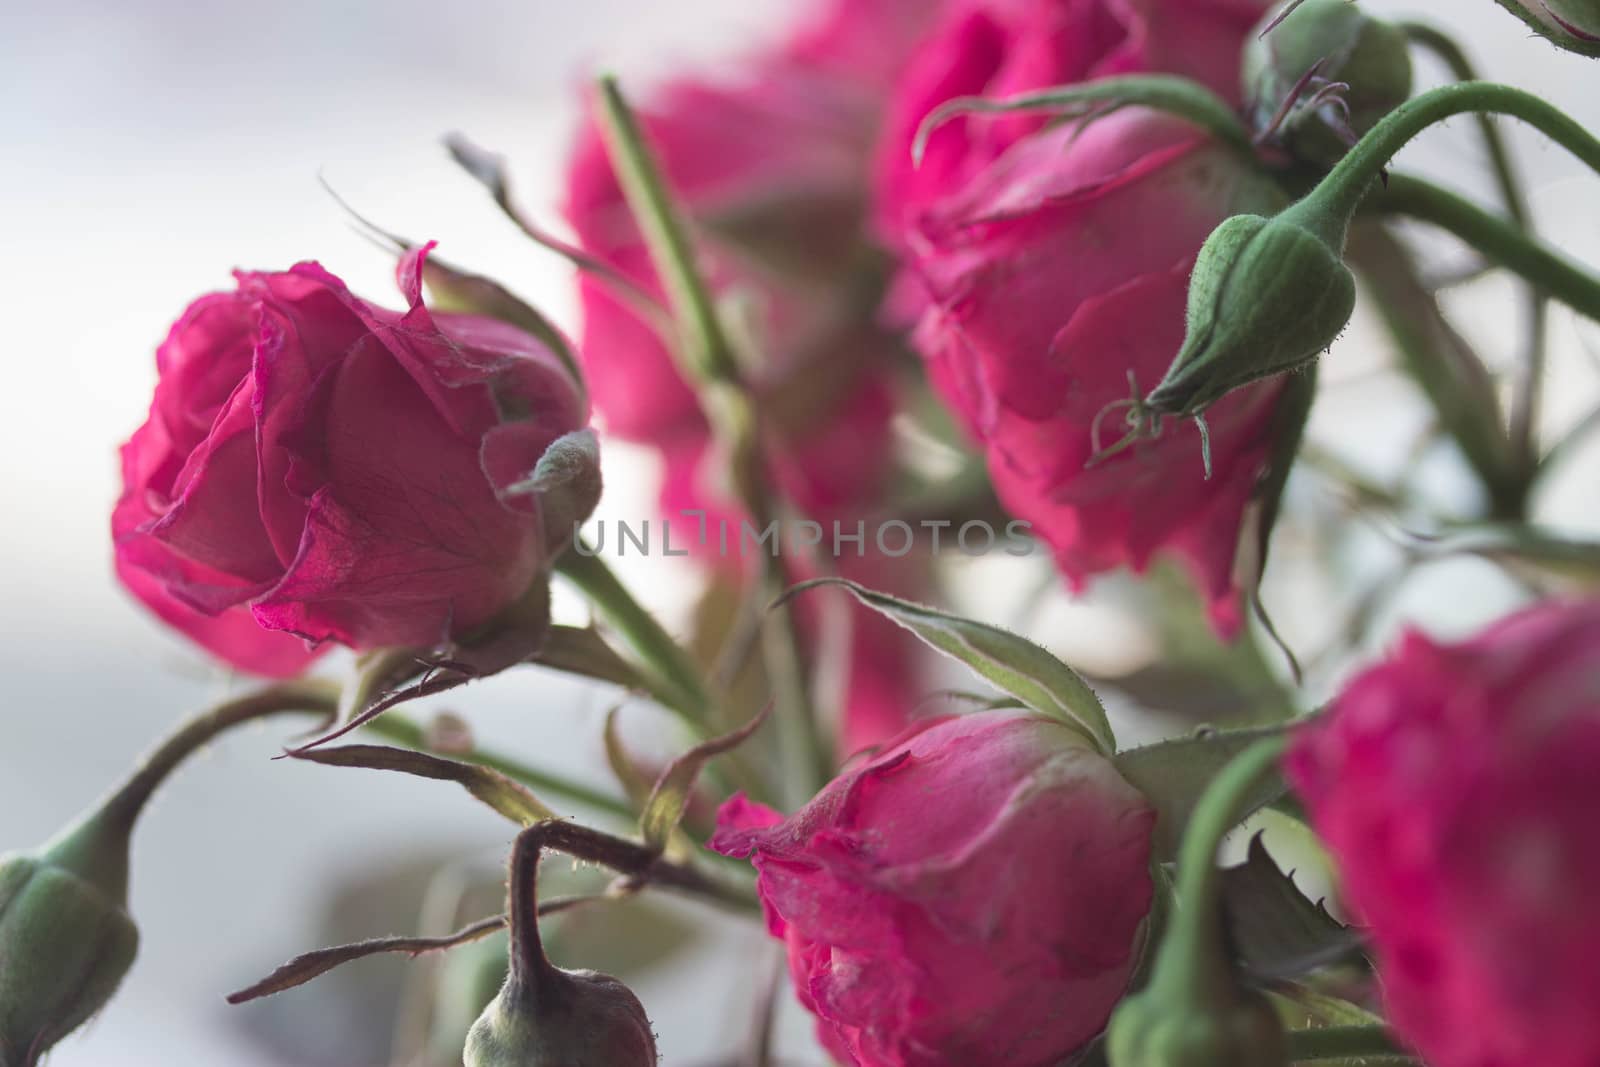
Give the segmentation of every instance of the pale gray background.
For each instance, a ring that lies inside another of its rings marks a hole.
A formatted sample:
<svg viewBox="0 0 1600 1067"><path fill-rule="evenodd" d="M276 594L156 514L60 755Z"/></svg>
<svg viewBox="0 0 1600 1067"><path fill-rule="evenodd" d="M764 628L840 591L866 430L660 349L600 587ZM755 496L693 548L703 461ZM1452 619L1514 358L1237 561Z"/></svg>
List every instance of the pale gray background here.
<svg viewBox="0 0 1600 1067"><path fill-rule="evenodd" d="M116 446L145 416L155 345L188 299L227 283L231 267L275 268L316 257L363 293L389 300L389 262L353 233L316 180L319 173L369 216L410 236L439 238L449 258L502 277L565 317L571 306L567 269L517 237L436 146L439 134L457 128L512 155L527 203L551 220L576 87L606 65L639 79L775 28L792 5L774 0L527 0L523 1L291 0L270 4L160 0L34 3L0 2L0 305L5 338L0 394L0 679L0 849L34 846L106 786L170 720L215 698L229 683L122 595L110 576L106 520L117 489ZM272 762L277 729L228 739L181 774L152 810L138 838L133 906L147 939L137 968L108 1012L54 1055L54 1067L277 1063L239 1035L241 1015L219 997L313 940L324 886L425 847L493 853L508 837L500 825L445 786ZM684 1064L730 1047L753 965L756 932L725 928L685 975L649 977L639 985L671 1063ZM1600 126L1600 63L1558 55L1485 0L1372 2L1374 10L1428 13L1453 25L1491 73L1534 89ZM499 680L460 700L488 734L545 760L574 760L597 771L601 696L534 676ZM1372 360L1359 330L1334 352L1317 432L1375 470L1401 463L1421 417L1407 390L1365 373ZM1566 249L1600 264L1595 179L1550 145L1519 132L1542 218ZM1439 568L1394 614L1456 633L1492 615L1508 602L1503 583L1469 565ZM1566 422L1593 402L1595 372L1583 361L1570 317L1560 315L1554 413ZM1458 120L1416 157L1467 189L1487 188L1466 120ZM1509 288L1491 282L1462 300L1468 323L1491 350L1511 348ZM1573 529L1596 529L1595 478L1574 467L1541 505L1544 515ZM608 460L614 514L648 498L649 462L616 448ZM1460 495L1460 470L1448 457L1434 461L1441 495ZM652 595L671 599L673 578L652 572Z"/></svg>

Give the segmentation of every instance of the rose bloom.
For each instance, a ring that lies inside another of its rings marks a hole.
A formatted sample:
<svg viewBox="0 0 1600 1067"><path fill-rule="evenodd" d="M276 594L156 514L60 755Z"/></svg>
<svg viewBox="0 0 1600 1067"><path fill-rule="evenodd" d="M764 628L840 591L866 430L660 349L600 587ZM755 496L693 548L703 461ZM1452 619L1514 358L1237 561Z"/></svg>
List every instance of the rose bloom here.
<svg viewBox="0 0 1600 1067"><path fill-rule="evenodd" d="M588 422L584 393L556 354L528 334L493 319L428 311L420 297L425 248L404 256L397 273L408 310L386 311L352 295L341 281L312 262L277 273L238 273L236 291L202 296L180 318L157 354L159 377L149 418L122 449L124 490L112 518L117 573L126 586L159 616L241 670L272 676L294 675L329 641L362 650L382 646L431 647L484 623L522 594L546 565L548 553L537 498L505 491L528 475L551 442Z"/></svg>
<svg viewBox="0 0 1600 1067"><path fill-rule="evenodd" d="M1440 644L1413 632L1388 660L1352 680L1327 712L1299 730L1286 761L1286 771L1337 863L1344 898L1370 936L1389 1019L1431 1067L1593 1067L1600 1058L1600 916L1593 905L1600 880L1600 776L1600 601L1546 603L1517 614L1460 643Z"/></svg>
<svg viewBox="0 0 1600 1067"><path fill-rule="evenodd" d="M950 0L897 86L877 163L877 220L884 239L898 248L904 239L903 229L930 203L943 198L1022 137L1048 122L1040 116L954 118L932 134L920 165L914 165L910 148L922 121L942 103L961 96L1001 97L1113 75L1147 72L1171 73L1197 80L1230 101L1238 101L1240 55L1249 32L1272 0Z"/></svg>
<svg viewBox="0 0 1600 1067"><path fill-rule="evenodd" d="M916 343L941 394L985 450L1000 500L1053 549L1059 569L1078 587L1091 576L1124 565L1143 570L1160 551L1184 561L1198 583L1220 633L1232 634L1242 620L1233 572L1246 507L1269 458L1280 379L1237 390L1208 410L1213 474L1205 478L1198 430L1192 422L1167 422L1163 433L1091 467L1097 419L1103 448L1122 437L1130 373L1141 391L1158 383L1184 340L1189 273L1202 243L1219 222L1239 212L1272 208L1276 192L1232 151L1179 119L1143 109L1127 109L1081 128L1065 124L1029 135L926 212L914 236L913 264L931 304L917 327Z"/></svg>
<svg viewBox="0 0 1600 1067"><path fill-rule="evenodd" d="M1079 732L1061 722L1020 711L994 711L937 720L836 779L788 819L738 795L724 806L710 847L726 855L752 856L770 932L785 941L794 986L803 1005L817 1016L820 1040L835 1057L859 1067L1056 1067L1097 1035L1125 990L1140 954L1141 931L1152 897L1150 840L1156 813Z"/></svg>

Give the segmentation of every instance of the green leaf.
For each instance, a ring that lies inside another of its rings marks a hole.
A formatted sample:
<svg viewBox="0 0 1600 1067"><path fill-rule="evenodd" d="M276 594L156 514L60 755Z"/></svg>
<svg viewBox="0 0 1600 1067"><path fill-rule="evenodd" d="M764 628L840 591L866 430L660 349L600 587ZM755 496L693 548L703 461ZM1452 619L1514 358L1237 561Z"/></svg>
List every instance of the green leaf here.
<svg viewBox="0 0 1600 1067"><path fill-rule="evenodd" d="M1265 849L1259 832L1250 843L1246 863L1223 871L1222 894L1224 920L1235 955L1252 978L1263 983L1295 978L1360 954L1361 942L1358 932L1332 918L1320 902L1313 902L1299 891L1291 875L1283 872Z"/></svg>
<svg viewBox="0 0 1600 1067"><path fill-rule="evenodd" d="M616 706L607 714L603 731L604 748L609 766L623 788L626 795L636 808L642 812L653 791L653 782L628 753L617 730L617 724L621 708Z"/></svg>
<svg viewBox="0 0 1600 1067"><path fill-rule="evenodd" d="M640 828L645 845L658 852L664 850L672 834L683 819L695 781L707 762L716 756L730 751L753 735L765 722L772 709L770 704L741 728L696 746L669 764L658 779L641 813Z"/></svg>
<svg viewBox="0 0 1600 1067"><path fill-rule="evenodd" d="M533 658L533 662L560 671L612 684L627 690L648 693L650 689L649 681L627 660L607 643L601 634L592 626L580 627L556 625L551 627L544 644Z"/></svg>
<svg viewBox="0 0 1600 1067"><path fill-rule="evenodd" d="M842 586L863 603L916 634L929 645L968 666L986 680L1023 702L1027 707L1077 727L1107 755L1115 751L1115 739L1101 701L1076 672L1044 648L1012 632L985 623L940 612L935 609L882 594L841 578L823 578L794 585L774 604L774 608L797 594L825 585Z"/></svg>
<svg viewBox="0 0 1600 1067"><path fill-rule="evenodd" d="M296 758L330 766L353 767L400 772L430 779L456 782L476 798L510 820L525 826L559 817L529 791L497 771L420 752L387 746L361 744L298 751L290 754Z"/></svg>
<svg viewBox="0 0 1600 1067"><path fill-rule="evenodd" d="M1283 734L1285 726L1233 730L1203 730L1187 737L1173 739L1119 753L1112 758L1121 774L1151 802L1158 814L1154 840L1155 856L1162 861L1175 861L1182 838L1195 808L1209 784L1227 764L1258 741ZM1279 775L1267 776L1244 806L1243 818L1276 800L1287 788Z"/></svg>

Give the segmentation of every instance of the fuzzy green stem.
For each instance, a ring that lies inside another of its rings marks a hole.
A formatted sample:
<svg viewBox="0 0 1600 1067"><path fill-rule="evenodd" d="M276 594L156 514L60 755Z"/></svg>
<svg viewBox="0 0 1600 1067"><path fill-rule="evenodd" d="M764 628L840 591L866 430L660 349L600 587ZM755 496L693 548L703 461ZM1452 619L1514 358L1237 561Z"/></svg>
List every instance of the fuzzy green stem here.
<svg viewBox="0 0 1600 1067"><path fill-rule="evenodd" d="M1286 742L1279 736L1254 744L1225 766L1203 794L1192 815L1180 847L1177 886L1178 910L1168 929L1161 956L1174 962L1191 977L1195 988L1210 988L1216 968L1228 966L1220 916L1222 882L1215 860L1222 839L1239 823L1258 782L1266 775L1275 772Z"/></svg>
<svg viewBox="0 0 1600 1067"><path fill-rule="evenodd" d="M1283 217L1317 233L1337 249L1343 248L1350 219L1396 153L1431 125L1460 114L1473 112L1509 115L1529 123L1556 141L1593 169L1600 173L1600 141L1564 112L1536 96L1508 86L1485 82L1465 82L1433 89L1399 106L1368 132L1306 198L1286 210Z"/></svg>
<svg viewBox="0 0 1600 1067"><path fill-rule="evenodd" d="M1541 391L1547 359L1548 306L1546 296L1536 284L1528 287L1525 296L1526 349L1523 372L1510 412L1509 431L1524 478L1530 482L1539 462L1537 439ZM1530 234L1533 227L1532 212L1506 143L1493 116L1476 114L1481 139L1495 175L1508 220ZM1450 35L1424 23L1402 22L1400 27L1416 45L1436 55L1459 82L1478 81L1477 71L1466 54Z"/></svg>
<svg viewBox="0 0 1600 1067"><path fill-rule="evenodd" d="M604 76L599 82L602 134L619 181L665 287L682 339L682 353L692 380L737 382L738 370L733 347L717 313L714 298L698 266L687 220L669 191L640 126L613 76Z"/></svg>
<svg viewBox="0 0 1600 1067"><path fill-rule="evenodd" d="M1395 1041L1385 1026L1338 1026L1334 1027L1300 1029L1288 1032L1288 1037L1291 1059L1296 1062L1336 1059L1359 1058L1365 1063L1382 1064L1404 1064L1415 1063Z"/></svg>
<svg viewBox="0 0 1600 1067"><path fill-rule="evenodd" d="M53 863L79 875L118 899L126 899L129 865L128 842L136 821L155 791L185 759L226 730L246 722L286 712L313 712L331 716L337 707L337 690L321 682L299 682L272 686L220 704L183 722L178 728L161 741L132 774L104 800L75 820L43 847Z"/></svg>
<svg viewBox="0 0 1600 1067"><path fill-rule="evenodd" d="M1443 228L1496 264L1514 272L1591 319L1600 320L1600 277L1531 237L1519 225L1485 211L1459 195L1425 181L1402 174L1392 174L1387 189L1374 194L1368 203L1374 211L1409 216Z"/></svg>

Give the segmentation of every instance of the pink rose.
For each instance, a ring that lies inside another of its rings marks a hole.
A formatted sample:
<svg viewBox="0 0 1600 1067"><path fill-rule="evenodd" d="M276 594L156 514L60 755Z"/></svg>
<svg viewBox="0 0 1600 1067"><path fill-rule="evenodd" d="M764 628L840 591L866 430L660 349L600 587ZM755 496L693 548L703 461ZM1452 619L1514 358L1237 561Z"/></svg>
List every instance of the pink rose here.
<svg viewBox="0 0 1600 1067"><path fill-rule="evenodd" d="M950 0L936 29L924 43L897 88L878 160L876 217L885 239L898 247L903 229L932 201L940 199L1046 120L1036 117L955 119L932 134L921 167L913 167L910 146L923 120L940 105L959 96L1000 97L1107 76L1141 72L1175 73L1195 79L1232 101L1239 97L1239 61L1245 38L1272 0Z"/></svg>
<svg viewBox="0 0 1600 1067"><path fill-rule="evenodd" d="M1285 768L1338 864L1345 898L1369 932L1390 1020L1432 1067L1593 1067L1600 1059L1600 924L1593 897L1600 880L1600 776L1600 601L1543 604L1495 624L1470 641L1444 646L1413 632L1390 659L1353 680L1327 713L1298 732Z"/></svg>
<svg viewBox="0 0 1600 1067"><path fill-rule="evenodd" d="M1061 723L1024 712L996 711L940 720L834 780L803 809L787 819L738 795L724 806L711 847L726 855L752 856L771 933L785 941L798 998L819 1019L819 1036L834 1056L860 1067L1056 1067L1097 1035L1127 985L1139 955L1140 931L1152 898L1150 840L1156 813L1081 734Z"/></svg>
<svg viewBox="0 0 1600 1067"><path fill-rule="evenodd" d="M127 587L157 614L223 659L246 671L282 677L297 673L327 640L362 649L384 646L430 647L485 622L524 592L548 561L538 497L505 491L528 476L553 440L583 428L588 416L582 391L556 355L520 330L483 317L429 313L420 299L425 248L404 256L397 276L409 310L396 313L365 303L314 262L279 273L239 273L237 291L204 296L189 307L158 352L159 379L149 418L122 449L124 491L112 518L117 570Z"/></svg>
<svg viewBox="0 0 1600 1067"><path fill-rule="evenodd" d="M778 437L773 453L783 458L772 475L805 514L819 518L881 499L890 468L890 363L899 342L875 327L872 308L882 269L870 254L861 223L884 97L939 8L932 0L832 0L781 43L747 58L732 78L681 78L639 104L640 118L675 192L700 228L700 252L715 289L749 309L757 362L747 373ZM696 507L725 505L703 489L713 479L700 469L706 431L692 393L659 335L601 278L581 277L582 352L598 411L613 434L661 447L669 463L697 462L667 473L678 504L689 487ZM568 173L565 212L584 248L657 296L664 296L591 116L579 136Z"/></svg>
<svg viewBox="0 0 1600 1067"><path fill-rule="evenodd" d="M1107 406L1130 397L1129 372L1143 390L1159 381L1184 340L1188 275L1199 248L1215 226L1229 215L1263 205L1268 187L1239 157L1180 119L1132 108L1093 123L1083 132L1064 124L1027 137L929 211L915 235L914 265L932 303L915 336L937 387L985 449L1000 500L1053 548L1060 569L1075 585L1116 566L1146 567L1158 550L1174 553L1193 571L1220 631L1231 634L1241 622L1232 570L1245 510L1270 453L1273 406L1281 381L1236 391L1208 411L1214 474L1204 478L1199 435L1193 422L1167 423L1164 433L1091 468L1094 423ZM1123 434L1123 412L1112 408L1102 422L1102 446Z"/></svg>

